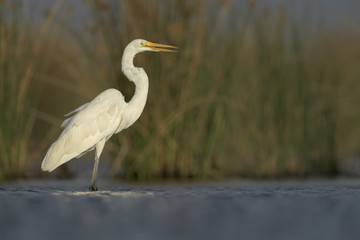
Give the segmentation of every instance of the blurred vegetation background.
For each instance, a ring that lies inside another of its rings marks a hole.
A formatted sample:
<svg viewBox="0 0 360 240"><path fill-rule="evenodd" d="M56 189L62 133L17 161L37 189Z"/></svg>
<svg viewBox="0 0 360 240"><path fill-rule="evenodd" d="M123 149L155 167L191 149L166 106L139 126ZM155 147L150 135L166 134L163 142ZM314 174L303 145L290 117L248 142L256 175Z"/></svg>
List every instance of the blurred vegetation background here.
<svg viewBox="0 0 360 240"><path fill-rule="evenodd" d="M101 161L111 161L112 177L143 180L156 178L207 179L232 177L270 178L279 177L332 176L338 174L350 158L355 163L360 155L360 37L359 24L345 22L334 28L325 27L306 10L303 16L294 17L284 2L269 3L247 0L239 1L223 0L199 1L119 0L83 1L80 10L71 6L70 1L55 0L41 13L33 11L28 1L11 1L1 0L0 5L0 180L39 176L41 161L47 149L60 133L60 125L64 114L91 100L102 91L110 87L117 87L130 100L135 88L121 73L121 58L124 47L135 38L179 46L178 54L142 53L135 60L135 65L144 67L150 79L149 97L143 114L134 126L113 137L106 145ZM92 168L93 153L85 155ZM79 11L87 18L79 25Z"/></svg>

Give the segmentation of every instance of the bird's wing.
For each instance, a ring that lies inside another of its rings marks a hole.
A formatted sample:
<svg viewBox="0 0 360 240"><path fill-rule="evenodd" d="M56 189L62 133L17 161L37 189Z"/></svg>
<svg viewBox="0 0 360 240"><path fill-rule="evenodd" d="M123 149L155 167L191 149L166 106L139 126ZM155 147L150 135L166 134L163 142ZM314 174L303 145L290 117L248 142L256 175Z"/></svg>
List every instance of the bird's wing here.
<svg viewBox="0 0 360 240"><path fill-rule="evenodd" d="M49 149L42 163L42 169L45 171L51 171L62 164L88 151L93 149L97 142L105 138L106 140L112 136L122 121L122 113L126 104L122 95L108 95L108 97L99 98L100 96L96 98L76 114L67 124L67 125L57 141Z"/></svg>
<svg viewBox="0 0 360 240"><path fill-rule="evenodd" d="M86 103L82 105L76 109L64 115L65 116L69 116L75 113L79 112L85 108L89 103ZM61 128L65 128L69 123L75 116L75 115L69 118L65 119L61 125Z"/></svg>
<svg viewBox="0 0 360 240"><path fill-rule="evenodd" d="M86 103L82 105L76 109L64 115L66 117L72 115L74 113L79 112L85 108L89 103Z"/></svg>

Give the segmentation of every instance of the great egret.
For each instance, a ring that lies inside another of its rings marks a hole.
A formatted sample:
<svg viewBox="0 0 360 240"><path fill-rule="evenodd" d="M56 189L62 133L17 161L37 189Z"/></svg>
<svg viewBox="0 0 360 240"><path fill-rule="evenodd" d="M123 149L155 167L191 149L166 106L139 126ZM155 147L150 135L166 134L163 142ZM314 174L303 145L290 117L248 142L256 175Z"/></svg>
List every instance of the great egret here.
<svg viewBox="0 0 360 240"><path fill-rule="evenodd" d="M87 152L95 149L95 160L91 182L89 189L93 191L97 190L96 182L99 159L106 141L113 135L131 126L140 116L144 108L146 102L148 91L148 77L143 68L133 66L133 60L136 54L146 51L165 52L176 52L177 47L161 44L154 43L140 39L136 39L127 45L124 51L122 59L122 71L127 78L134 83L136 87L134 96L129 102L125 102L124 97L121 92L115 89L107 89L90 102L83 105L64 116L74 115L64 121L61 126L65 128L57 140L52 144L42 162L41 167L42 171L46 171L51 172L59 166L67 162L76 157L78 158Z"/></svg>

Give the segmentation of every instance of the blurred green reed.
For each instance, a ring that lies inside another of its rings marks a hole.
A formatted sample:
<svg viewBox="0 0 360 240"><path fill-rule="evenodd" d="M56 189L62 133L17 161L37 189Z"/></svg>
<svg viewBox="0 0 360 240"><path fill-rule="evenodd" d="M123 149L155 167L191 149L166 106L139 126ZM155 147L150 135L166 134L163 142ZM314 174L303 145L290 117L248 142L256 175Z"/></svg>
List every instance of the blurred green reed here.
<svg viewBox="0 0 360 240"><path fill-rule="evenodd" d="M27 23L28 6L22 1L0 1L0 180L5 179L11 179L19 177L23 177L27 174L30 164L27 162L29 150L29 144L35 120L35 115L32 109L37 106L37 94L39 93L35 79L37 78L44 67L46 61L44 39L46 33L53 18L50 14L36 37L34 29Z"/></svg>
<svg viewBox="0 0 360 240"><path fill-rule="evenodd" d="M0 19L0 108L1 131L0 140L0 178L23 175L25 166L39 165L51 137L60 125L54 116L54 103L57 109L80 96L86 97L85 101L89 101L104 89L111 87L118 88L129 101L135 88L121 73L121 58L124 47L133 39L140 38L155 42L179 46L179 53L143 53L136 57L135 65L143 67L149 76L150 84L148 101L141 117L132 127L112 137L105 147L111 154L113 176L130 179L171 178L219 178L232 176L267 177L324 175L335 175L343 159L360 153L360 123L359 119L360 61L359 35L350 31L314 31L310 22L295 23L280 4L277 11L272 11L251 1L236 4L231 1L203 1L177 0L171 1L139 0L103 1L83 1L92 22L84 32L62 23L64 31L59 35L58 45L51 49L51 58L43 48L31 47L48 40L51 35L45 34L39 39L30 34L34 31L21 32L21 16L13 14L12 22L4 21L4 11L2 7ZM32 133L36 116L39 129L47 129L38 123L44 120L54 126L40 142ZM45 88L56 87L50 91L43 91L44 102L39 102L37 91L44 86L32 84L38 79L45 83ZM34 142L30 151L38 151L36 157L27 158L30 142ZM50 67L41 68L44 58ZM69 111L78 106L69 105ZM33 108L41 110L34 113Z"/></svg>
<svg viewBox="0 0 360 240"><path fill-rule="evenodd" d="M104 85L115 86L130 97L133 89L122 74L120 61L123 49L133 38L143 38L156 42L172 44L179 47L179 53L173 55L143 54L136 59L138 65L144 67L150 77L150 91L147 105L139 122L128 131L115 137L116 147L111 148L116 155L113 168L115 174L121 174L127 178L143 179L156 177L167 178L188 178L221 177L230 175L256 177L301 176L312 174L337 174L341 146L346 145L350 138L339 136L339 109L343 103L337 97L340 93L339 85L348 84L346 72L349 67L337 68L337 53L332 51L332 46L324 44L321 33L311 35L311 29L290 20L281 4L277 11L271 13L249 1L247 6L236 7L231 1L136 1L86 1L93 23L91 34L101 38L102 45L97 47L97 61L88 66L93 69L97 67L96 79ZM357 139L354 148L345 154L352 154L359 150ZM341 49L340 42L334 46Z"/></svg>

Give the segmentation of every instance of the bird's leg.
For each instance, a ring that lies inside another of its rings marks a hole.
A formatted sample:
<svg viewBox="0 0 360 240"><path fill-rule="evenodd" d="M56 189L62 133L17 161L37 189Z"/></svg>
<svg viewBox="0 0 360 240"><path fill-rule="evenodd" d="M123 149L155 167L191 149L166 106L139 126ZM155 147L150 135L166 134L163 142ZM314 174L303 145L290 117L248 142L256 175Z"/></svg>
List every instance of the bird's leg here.
<svg viewBox="0 0 360 240"><path fill-rule="evenodd" d="M103 139L97 143L95 147L95 161L94 165L92 178L90 187L88 188L92 191L97 191L96 181L98 169L99 159L102 151L105 144L106 139Z"/></svg>
<svg viewBox="0 0 360 240"><path fill-rule="evenodd" d="M91 184L89 187L89 190L93 191L97 191L96 181L98 168L99 158L96 154L95 159L95 161L93 171L92 177Z"/></svg>

